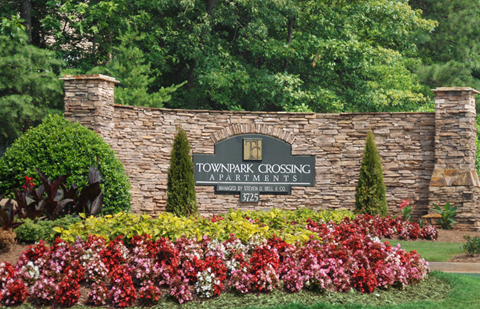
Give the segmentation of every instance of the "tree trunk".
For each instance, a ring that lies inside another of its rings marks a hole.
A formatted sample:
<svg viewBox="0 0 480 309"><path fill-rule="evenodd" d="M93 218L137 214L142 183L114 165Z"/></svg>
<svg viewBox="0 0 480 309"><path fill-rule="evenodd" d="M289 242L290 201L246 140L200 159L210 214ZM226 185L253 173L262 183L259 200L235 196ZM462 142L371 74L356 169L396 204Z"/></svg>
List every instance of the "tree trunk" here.
<svg viewBox="0 0 480 309"><path fill-rule="evenodd" d="M193 87L193 83L195 76L196 61L197 60L193 59L190 69L189 75L188 78L186 88L188 93L189 92L190 92Z"/></svg>
<svg viewBox="0 0 480 309"><path fill-rule="evenodd" d="M293 28L295 17L296 16L292 15L289 22L287 38L287 44L290 45L291 43ZM289 62L288 58L284 60L284 64L283 71L287 73Z"/></svg>
<svg viewBox="0 0 480 309"><path fill-rule="evenodd" d="M23 24L24 24L26 32L28 34L29 40L28 38L28 42L30 45L32 41L31 24L32 26L31 14L32 8L31 4L31 0L22 0L21 3L21 18L25 20Z"/></svg>
<svg viewBox="0 0 480 309"><path fill-rule="evenodd" d="M207 11L208 15L212 15L211 14L217 2L217 0L207 0Z"/></svg>

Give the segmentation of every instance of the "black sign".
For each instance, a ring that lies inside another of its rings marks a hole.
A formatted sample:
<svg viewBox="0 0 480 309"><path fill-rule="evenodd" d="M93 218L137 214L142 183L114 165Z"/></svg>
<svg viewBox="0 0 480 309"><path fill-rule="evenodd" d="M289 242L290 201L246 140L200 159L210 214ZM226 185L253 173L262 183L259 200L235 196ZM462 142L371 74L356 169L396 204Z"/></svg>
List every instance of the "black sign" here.
<svg viewBox="0 0 480 309"><path fill-rule="evenodd" d="M193 154L193 158L195 173L195 181L197 186L206 186L213 185L217 194L240 194L240 202L258 202L261 194L291 194L291 186L315 186L315 156L291 156L291 145L278 139L266 135L250 134L233 136L215 144L215 154Z"/></svg>

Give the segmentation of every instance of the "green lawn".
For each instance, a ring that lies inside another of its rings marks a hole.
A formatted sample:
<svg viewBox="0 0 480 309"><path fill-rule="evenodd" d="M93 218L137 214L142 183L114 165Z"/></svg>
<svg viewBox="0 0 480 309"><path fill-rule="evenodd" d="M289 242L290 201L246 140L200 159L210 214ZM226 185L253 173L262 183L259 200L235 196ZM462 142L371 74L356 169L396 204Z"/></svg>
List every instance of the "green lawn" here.
<svg viewBox="0 0 480 309"><path fill-rule="evenodd" d="M476 278L467 276L437 272L432 272L431 276L449 284L451 288L446 288L439 296L436 291L432 291L430 300L426 301L417 301L403 302L400 304L394 304L386 302L382 304L375 302L370 303L360 302L350 303L349 301L333 303L329 302L320 302L314 305L292 304L269 307L277 309L319 309L323 308L344 309L362 308L363 309L381 309L385 308L398 309L457 309L475 309L480 308L480 278ZM269 308L268 306L247 307L251 309ZM375 292L368 296L374 301L376 297Z"/></svg>
<svg viewBox="0 0 480 309"><path fill-rule="evenodd" d="M416 250L425 260L433 262L444 262L449 261L456 255L463 253L460 247L463 243L446 243L429 241L429 242L403 241L393 240L384 239L383 241L388 241L392 246L396 246L399 242L401 245L401 247L407 251Z"/></svg>

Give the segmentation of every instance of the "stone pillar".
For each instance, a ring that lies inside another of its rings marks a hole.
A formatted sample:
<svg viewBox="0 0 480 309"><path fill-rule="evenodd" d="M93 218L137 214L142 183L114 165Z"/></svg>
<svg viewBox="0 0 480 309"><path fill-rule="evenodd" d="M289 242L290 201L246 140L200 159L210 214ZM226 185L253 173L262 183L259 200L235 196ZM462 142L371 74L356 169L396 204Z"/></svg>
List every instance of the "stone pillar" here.
<svg viewBox="0 0 480 309"><path fill-rule="evenodd" d="M109 131L113 130L114 96L114 87L115 83L120 83L114 78L99 74L93 75L66 75L60 80L64 80L65 84L64 88L65 90L65 118L73 122L79 122L99 134L109 143Z"/></svg>
<svg viewBox="0 0 480 309"><path fill-rule="evenodd" d="M480 229L480 217L477 213L478 207L477 200L480 184L475 167L475 159L476 149L475 140L476 132L475 119L476 115L475 104L475 95L480 93L476 89L460 87L441 87L431 91L435 92L435 165L429 187L429 204L432 209L432 202L442 207L447 201L453 206L458 207L455 228L462 230L471 230ZM436 212L429 210L431 214Z"/></svg>

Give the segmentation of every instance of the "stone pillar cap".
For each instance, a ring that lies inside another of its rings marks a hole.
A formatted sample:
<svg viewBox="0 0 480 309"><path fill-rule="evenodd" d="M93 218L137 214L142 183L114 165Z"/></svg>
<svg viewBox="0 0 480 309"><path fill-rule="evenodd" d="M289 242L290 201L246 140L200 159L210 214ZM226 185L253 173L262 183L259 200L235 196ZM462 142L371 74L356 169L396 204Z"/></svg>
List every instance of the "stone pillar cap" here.
<svg viewBox="0 0 480 309"><path fill-rule="evenodd" d="M95 74L91 75L64 75L64 77L59 79L62 80L103 80L116 83L121 83L113 77L101 74Z"/></svg>
<svg viewBox="0 0 480 309"><path fill-rule="evenodd" d="M457 91L470 91L476 94L480 94L480 92L470 87L438 87L435 89L430 90L433 92L440 92Z"/></svg>

